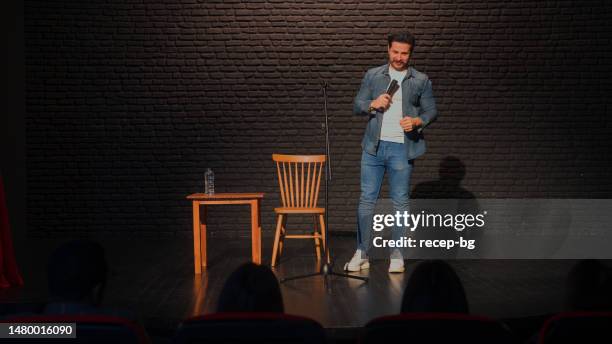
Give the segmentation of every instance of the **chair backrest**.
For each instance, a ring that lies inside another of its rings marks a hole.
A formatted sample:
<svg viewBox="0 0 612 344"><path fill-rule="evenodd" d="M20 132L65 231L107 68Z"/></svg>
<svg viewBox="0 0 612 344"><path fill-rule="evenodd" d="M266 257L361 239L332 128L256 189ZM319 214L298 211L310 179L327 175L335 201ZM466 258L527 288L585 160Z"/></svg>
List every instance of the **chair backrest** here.
<svg viewBox="0 0 612 344"><path fill-rule="evenodd" d="M326 343L326 338L324 330L318 322L308 318L280 313L218 313L216 314L204 315L186 319L178 328L173 341L175 343L294 343Z"/></svg>
<svg viewBox="0 0 612 344"><path fill-rule="evenodd" d="M325 159L325 155L291 155L273 154L273 159L276 163L280 190L283 207L296 208L311 208L316 207L320 188L321 177L324 172Z"/></svg>
<svg viewBox="0 0 612 344"><path fill-rule="evenodd" d="M565 312L553 316L544 323L539 333L538 339L538 343L544 344L577 343L612 343L612 312Z"/></svg>
<svg viewBox="0 0 612 344"><path fill-rule="evenodd" d="M25 325L35 323L76 323L76 338L56 338L49 340L54 343L84 343L145 344L150 342L145 330L142 326L128 319L114 316L104 315L91 315L37 315L19 316L3 318L0 322L7 323L21 323ZM16 338L14 339L2 339L2 343L39 343L45 339L34 339Z"/></svg>
<svg viewBox="0 0 612 344"><path fill-rule="evenodd" d="M377 318L371 321L366 325L360 343L367 343L407 342L416 344L423 343L513 343L516 342L509 330L502 323L486 317L452 313L406 313Z"/></svg>

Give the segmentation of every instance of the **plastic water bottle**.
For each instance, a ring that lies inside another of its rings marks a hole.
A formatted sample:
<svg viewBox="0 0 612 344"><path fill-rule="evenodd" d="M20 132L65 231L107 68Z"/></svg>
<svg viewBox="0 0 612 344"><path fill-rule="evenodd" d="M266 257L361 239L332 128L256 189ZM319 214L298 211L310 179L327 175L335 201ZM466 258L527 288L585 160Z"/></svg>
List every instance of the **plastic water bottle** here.
<svg viewBox="0 0 612 344"><path fill-rule="evenodd" d="M209 195L213 195L214 193L214 174L211 168L207 168L205 174L205 193Z"/></svg>

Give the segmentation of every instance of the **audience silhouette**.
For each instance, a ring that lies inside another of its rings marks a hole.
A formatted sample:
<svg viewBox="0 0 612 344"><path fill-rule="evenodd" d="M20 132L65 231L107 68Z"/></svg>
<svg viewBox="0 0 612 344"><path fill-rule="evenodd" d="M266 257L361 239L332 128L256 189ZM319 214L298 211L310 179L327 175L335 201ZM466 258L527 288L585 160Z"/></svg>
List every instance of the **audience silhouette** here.
<svg viewBox="0 0 612 344"><path fill-rule="evenodd" d="M225 283L220 294L217 307L217 312L284 312L283 300L278 281L275 275L267 266L259 265L252 263L245 263L237 268L228 278Z"/></svg>
<svg viewBox="0 0 612 344"><path fill-rule="evenodd" d="M63 243L50 255L47 266L49 300L42 313L51 315L56 314L82 315L91 314L116 316L139 322L138 318L131 311L103 308L102 303L106 288L109 268L104 248L98 242L88 239L79 239Z"/></svg>
<svg viewBox="0 0 612 344"><path fill-rule="evenodd" d="M447 263L441 260L432 260L419 263L409 278L403 296L401 311L402 313L413 312L435 312L458 313L469 313L469 308L465 292L462 284L459 278L451 266Z"/></svg>
<svg viewBox="0 0 612 344"><path fill-rule="evenodd" d="M48 287L50 302L45 308L44 313L53 314L97 313L103 297L107 281L108 267L104 249L99 243L89 240L73 240L60 245L50 256L47 267Z"/></svg>
<svg viewBox="0 0 612 344"><path fill-rule="evenodd" d="M570 311L612 311L612 280L609 270L601 261L593 259L586 259L576 263L569 273L567 280L566 308Z"/></svg>

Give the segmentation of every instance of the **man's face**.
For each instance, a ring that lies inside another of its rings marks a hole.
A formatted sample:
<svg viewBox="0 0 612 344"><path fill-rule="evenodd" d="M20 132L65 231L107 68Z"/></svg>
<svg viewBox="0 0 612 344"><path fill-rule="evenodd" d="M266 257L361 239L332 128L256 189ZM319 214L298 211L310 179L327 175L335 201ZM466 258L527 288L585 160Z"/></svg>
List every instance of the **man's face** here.
<svg viewBox="0 0 612 344"><path fill-rule="evenodd" d="M392 42L392 43L388 50L389 58L389 62L394 69L399 71L403 71L408 67L408 63L410 56L410 50L411 46L407 43L396 42Z"/></svg>

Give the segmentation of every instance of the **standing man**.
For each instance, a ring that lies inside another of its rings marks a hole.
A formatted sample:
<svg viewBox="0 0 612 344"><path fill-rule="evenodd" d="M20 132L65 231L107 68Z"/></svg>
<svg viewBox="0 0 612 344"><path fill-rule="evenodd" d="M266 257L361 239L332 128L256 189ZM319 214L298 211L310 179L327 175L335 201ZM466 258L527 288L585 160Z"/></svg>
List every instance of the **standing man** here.
<svg viewBox="0 0 612 344"><path fill-rule="evenodd" d="M369 69L363 78L360 89L354 101L354 114L368 116L369 120L362 143L361 174L361 193L358 210L358 247L353 257L345 266L345 270L353 272L369 268L368 252L371 244L371 235L374 208L380 191L385 172L387 172L390 186L390 195L395 210L403 214L409 208L410 179L414 163L414 159L425 153L426 148L422 130L436 118L437 112L431 84L428 76L407 65L415 46L415 39L409 32L393 34L388 36L388 64ZM400 248L391 249L389 272L404 272L404 261ZM405 227L393 228L393 240L399 239L407 233ZM391 95L386 92L392 80L396 80L399 89Z"/></svg>

